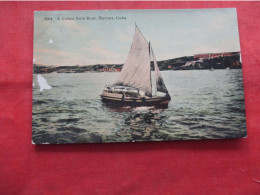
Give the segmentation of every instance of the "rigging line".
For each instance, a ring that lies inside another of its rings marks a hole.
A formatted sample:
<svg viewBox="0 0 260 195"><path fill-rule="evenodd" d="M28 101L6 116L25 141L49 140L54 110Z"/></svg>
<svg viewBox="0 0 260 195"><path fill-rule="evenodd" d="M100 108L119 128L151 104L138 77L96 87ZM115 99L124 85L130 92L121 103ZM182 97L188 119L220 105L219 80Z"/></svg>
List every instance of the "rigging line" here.
<svg viewBox="0 0 260 195"><path fill-rule="evenodd" d="M150 83L151 87L150 85L151 89L152 91L152 80L151 75L152 77L151 68L151 45L149 40L149 59L150 73Z"/></svg>
<svg viewBox="0 0 260 195"><path fill-rule="evenodd" d="M152 47L151 48L151 52L154 64L154 69L157 69L156 68L155 63L155 59L156 61L155 57ZM154 74L155 80L155 93L157 96L157 87L156 74L156 70L155 70L155 76Z"/></svg>

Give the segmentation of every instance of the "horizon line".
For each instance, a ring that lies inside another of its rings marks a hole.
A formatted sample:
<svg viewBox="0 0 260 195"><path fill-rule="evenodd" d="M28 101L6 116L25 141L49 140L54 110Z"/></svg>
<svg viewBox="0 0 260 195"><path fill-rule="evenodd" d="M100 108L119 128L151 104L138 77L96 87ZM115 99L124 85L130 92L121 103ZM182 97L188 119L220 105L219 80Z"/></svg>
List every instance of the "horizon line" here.
<svg viewBox="0 0 260 195"><path fill-rule="evenodd" d="M88 66L103 65L120 65L125 63L126 62L122 63L100 63L96 64L82 65L76 64L78 65L74 64L76 65L69 64L71 65L47 65L36 63L33 62L33 65L51 66L58 66L56 67L65 66ZM196 55L200 55L213 54L228 53L240 53L241 56L241 51L230 51L228 52L223 52L209 53L211 52L207 53L197 53L192 55L188 55L172 58L170 58L162 60L158 60L158 62L170 60L179 58L195 56Z"/></svg>

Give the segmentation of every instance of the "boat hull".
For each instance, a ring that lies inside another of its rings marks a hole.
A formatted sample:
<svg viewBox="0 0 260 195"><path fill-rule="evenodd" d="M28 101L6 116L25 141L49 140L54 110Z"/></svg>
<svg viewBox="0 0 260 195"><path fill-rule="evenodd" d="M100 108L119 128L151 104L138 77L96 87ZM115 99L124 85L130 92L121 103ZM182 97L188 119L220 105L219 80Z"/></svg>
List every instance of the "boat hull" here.
<svg viewBox="0 0 260 195"><path fill-rule="evenodd" d="M133 107L148 106L153 106L163 108L167 108L170 100L166 96L162 97L125 97L125 96L121 94L117 94L103 93L101 96L103 102L107 105L112 107L116 107L129 106Z"/></svg>

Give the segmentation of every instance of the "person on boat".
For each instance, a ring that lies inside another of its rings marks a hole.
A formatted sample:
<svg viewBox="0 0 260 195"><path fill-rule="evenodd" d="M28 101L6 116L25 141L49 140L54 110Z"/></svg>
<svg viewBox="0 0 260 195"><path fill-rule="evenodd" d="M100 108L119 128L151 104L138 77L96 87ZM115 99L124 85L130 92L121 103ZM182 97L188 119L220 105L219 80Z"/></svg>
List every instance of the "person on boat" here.
<svg viewBox="0 0 260 195"><path fill-rule="evenodd" d="M125 92L123 92L122 98L122 102L123 100L124 102Z"/></svg>

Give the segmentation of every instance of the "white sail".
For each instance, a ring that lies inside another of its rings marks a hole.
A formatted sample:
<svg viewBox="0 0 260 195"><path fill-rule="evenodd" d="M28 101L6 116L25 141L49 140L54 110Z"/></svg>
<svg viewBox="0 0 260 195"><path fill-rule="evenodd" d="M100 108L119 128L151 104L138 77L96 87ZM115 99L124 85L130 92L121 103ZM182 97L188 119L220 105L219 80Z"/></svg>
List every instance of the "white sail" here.
<svg viewBox="0 0 260 195"><path fill-rule="evenodd" d="M40 93L41 92L44 90L48 90L52 88L47 82L45 78L43 76L39 75L38 74L37 78L40 89Z"/></svg>
<svg viewBox="0 0 260 195"><path fill-rule="evenodd" d="M151 76L150 63L149 44L144 37L136 25L135 32L132 44L128 57L124 65L121 73L119 77L115 82L114 84L116 85L120 85L134 87L143 91L147 94L145 95L152 96Z"/></svg>
<svg viewBox="0 0 260 195"><path fill-rule="evenodd" d="M164 92L162 93L167 93L168 95L168 91L164 83L163 79L159 70L159 69L154 53L152 49L151 47L151 49L152 57L154 62L155 74L156 83L156 87L157 91Z"/></svg>

